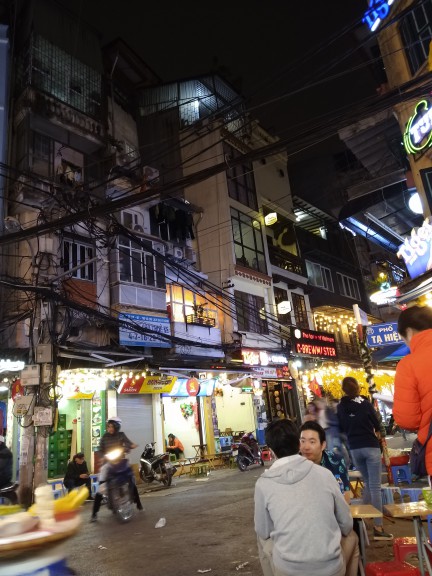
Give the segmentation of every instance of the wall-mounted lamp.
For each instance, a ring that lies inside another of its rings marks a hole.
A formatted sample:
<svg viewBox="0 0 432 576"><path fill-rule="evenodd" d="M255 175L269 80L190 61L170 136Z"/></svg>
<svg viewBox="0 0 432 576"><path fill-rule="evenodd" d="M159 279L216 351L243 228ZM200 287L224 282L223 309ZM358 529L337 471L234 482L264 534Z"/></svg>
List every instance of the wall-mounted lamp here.
<svg viewBox="0 0 432 576"><path fill-rule="evenodd" d="M282 315L291 312L291 308L292 309L290 301L286 300L285 300L283 301L282 301L277 304L277 308L278 314Z"/></svg>
<svg viewBox="0 0 432 576"><path fill-rule="evenodd" d="M264 219L266 226L270 226L276 223L277 221L277 214L276 212L272 212L268 214L267 214Z"/></svg>
<svg viewBox="0 0 432 576"><path fill-rule="evenodd" d="M408 201L408 205L411 211L416 214L423 214L423 208L420 196L417 191L410 196L410 197Z"/></svg>

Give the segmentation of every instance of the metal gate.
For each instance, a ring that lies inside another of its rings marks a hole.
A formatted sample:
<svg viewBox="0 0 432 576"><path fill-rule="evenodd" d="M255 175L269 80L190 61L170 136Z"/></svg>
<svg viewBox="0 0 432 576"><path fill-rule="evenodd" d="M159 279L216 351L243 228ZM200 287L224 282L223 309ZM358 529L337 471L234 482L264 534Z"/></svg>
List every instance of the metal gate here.
<svg viewBox="0 0 432 576"><path fill-rule="evenodd" d="M122 430L131 441L139 446L130 452L129 458L131 464L138 464L142 452L146 443L154 440L153 436L154 434L152 407L152 394L132 395L123 394L117 396L117 414L122 420ZM164 450L160 446L159 449Z"/></svg>

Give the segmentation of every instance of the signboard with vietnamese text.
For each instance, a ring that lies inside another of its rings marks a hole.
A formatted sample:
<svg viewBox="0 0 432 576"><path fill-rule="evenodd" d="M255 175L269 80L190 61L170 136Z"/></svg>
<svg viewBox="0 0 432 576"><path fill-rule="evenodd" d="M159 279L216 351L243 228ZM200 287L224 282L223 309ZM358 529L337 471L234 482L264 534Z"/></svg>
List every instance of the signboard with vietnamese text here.
<svg viewBox="0 0 432 576"><path fill-rule="evenodd" d="M187 389L187 379L182 378L178 378L170 392L163 394L163 396L178 397L185 397L189 396ZM211 396L213 393L215 383L215 379L201 380L200 378L199 383L199 391L197 396L201 397L206 396Z"/></svg>
<svg viewBox="0 0 432 576"><path fill-rule="evenodd" d="M266 366L270 364L287 364L288 360L284 354L279 354L257 349L242 349L241 352L244 364L254 366Z"/></svg>
<svg viewBox="0 0 432 576"><path fill-rule="evenodd" d="M291 336L294 354L310 357L328 358L337 359L337 351L335 338L334 334L303 329L293 327L291 330Z"/></svg>
<svg viewBox="0 0 432 576"><path fill-rule="evenodd" d="M412 280L432 268L432 256L431 252L432 240L432 226L427 217L421 227L412 229L410 236L406 237L403 244L398 249L397 256L403 259L407 267L410 276Z"/></svg>
<svg viewBox="0 0 432 576"><path fill-rule="evenodd" d="M131 325L135 324L138 327L144 329L149 332L140 332L133 330L133 327L120 326L119 333L119 337L120 345L131 346L158 347L170 348L172 345L169 339L162 338L158 338L158 334L165 335L171 337L170 321L168 317L164 316L155 316L136 314L131 314L121 313L118 320L126 321Z"/></svg>
<svg viewBox="0 0 432 576"><path fill-rule="evenodd" d="M130 378L126 378L121 384L119 388L119 394L156 394L169 393L177 379L177 377L171 376L161 375L159 376L152 376L136 378L137 379Z"/></svg>
<svg viewBox="0 0 432 576"><path fill-rule="evenodd" d="M397 323L387 323L383 324L370 325L366 329L367 346L371 347L377 347L393 345L402 341L402 340L397 330Z"/></svg>

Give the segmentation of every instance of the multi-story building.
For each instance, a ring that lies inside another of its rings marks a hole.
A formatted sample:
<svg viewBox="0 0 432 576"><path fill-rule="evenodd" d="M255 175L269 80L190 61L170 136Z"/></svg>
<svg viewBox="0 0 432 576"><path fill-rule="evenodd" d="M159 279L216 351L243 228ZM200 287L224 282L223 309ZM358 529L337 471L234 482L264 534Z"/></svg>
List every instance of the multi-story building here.
<svg viewBox="0 0 432 576"><path fill-rule="evenodd" d="M37 12L29 1L16 15L13 33L14 61L9 115L10 155L6 232L0 240L8 251L0 283L5 294L3 349L21 348L31 368L22 374L23 385L31 385L32 369L40 386L38 407L59 409L76 440L73 448L96 454L106 415L119 414L126 432L139 443L155 439L162 445L168 429L180 437L192 457L194 446L207 445L211 452L217 450L222 432L262 429L270 418L301 416L303 391L287 365L297 355L314 360L325 356L319 349L302 353L293 347L293 329L311 335L329 326L313 317L327 306L348 306L351 301L363 301L358 276L344 261L346 254L330 257L330 241L302 229L302 217L313 208L293 205L285 153L278 150L278 141L246 114L241 97L221 77L210 75L166 84L120 39L101 49L98 35L48 0L39 0ZM45 420L36 451L40 469L60 475L66 459L46 451L45 435L52 428ZM324 282L330 282L339 289L339 300ZM344 334L334 345L350 345ZM328 216L322 236L333 220Z"/></svg>

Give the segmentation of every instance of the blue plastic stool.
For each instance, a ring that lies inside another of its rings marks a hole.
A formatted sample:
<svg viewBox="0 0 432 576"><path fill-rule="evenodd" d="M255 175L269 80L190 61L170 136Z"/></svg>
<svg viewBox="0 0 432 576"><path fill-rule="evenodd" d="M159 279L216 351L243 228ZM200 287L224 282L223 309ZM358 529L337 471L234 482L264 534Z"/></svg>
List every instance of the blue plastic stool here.
<svg viewBox="0 0 432 576"><path fill-rule="evenodd" d="M411 485L412 481L411 474L411 469L409 465L403 465L401 466L393 466L391 467L393 479L394 484L403 483L401 482L406 482Z"/></svg>

